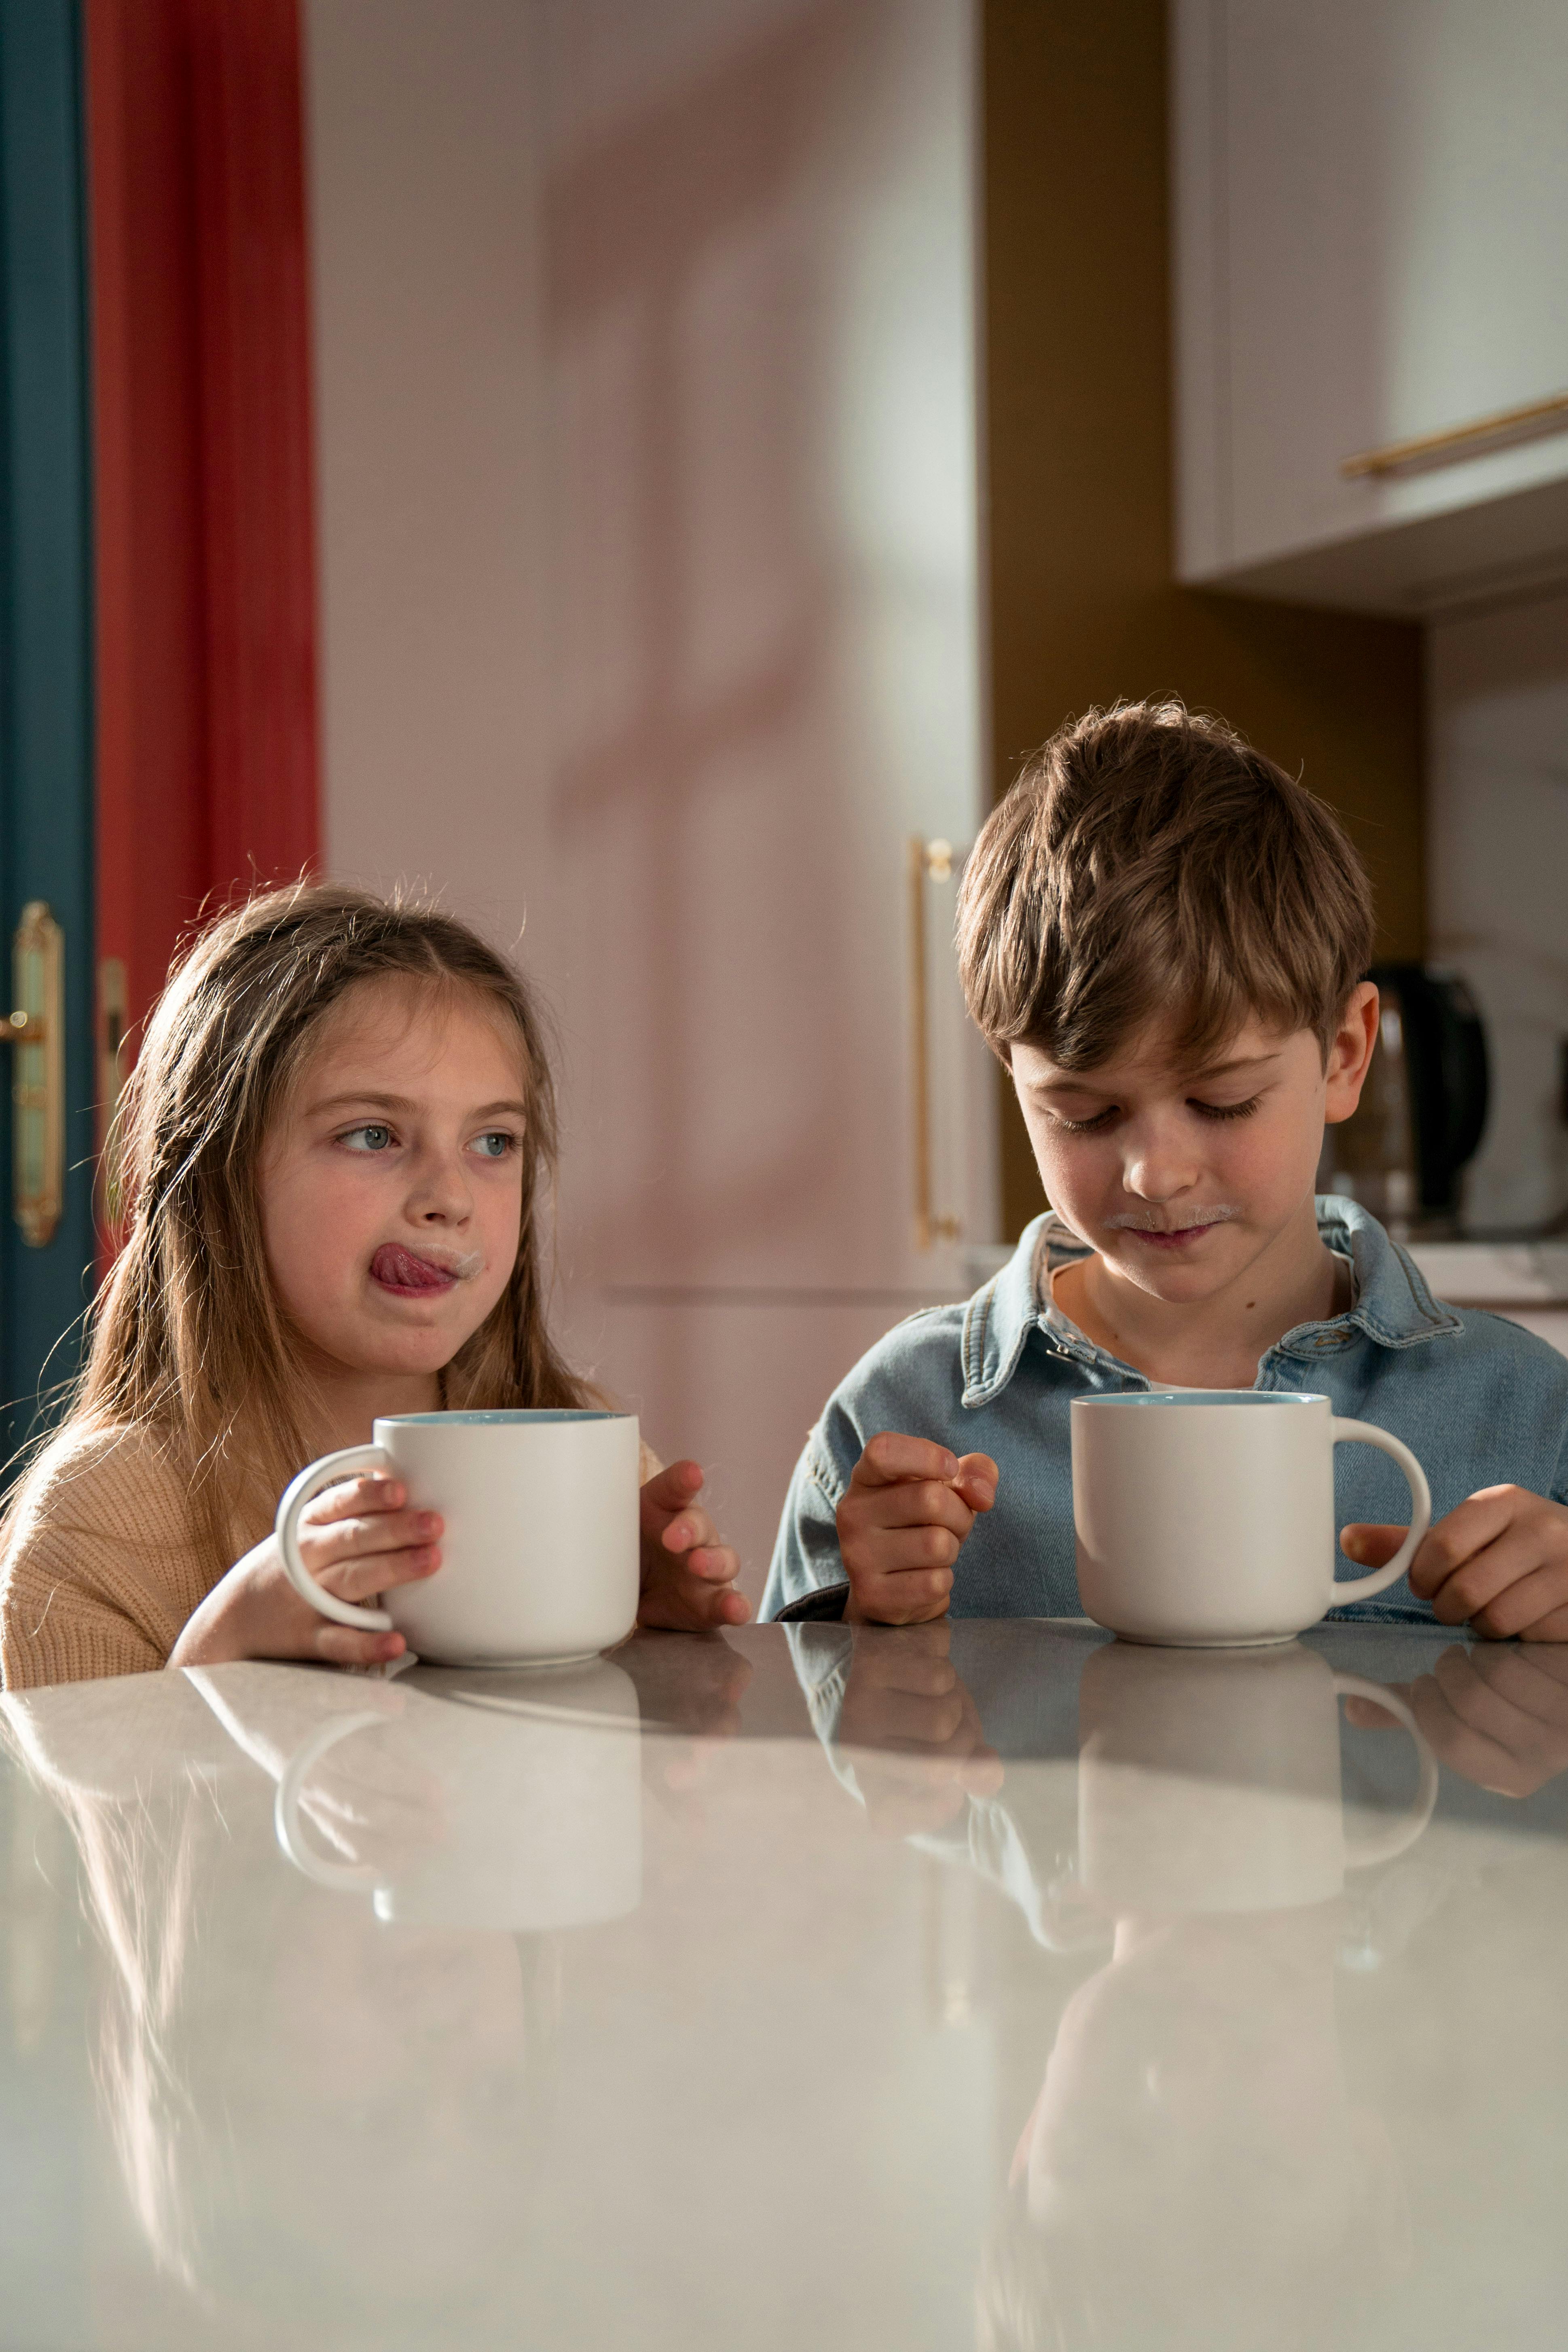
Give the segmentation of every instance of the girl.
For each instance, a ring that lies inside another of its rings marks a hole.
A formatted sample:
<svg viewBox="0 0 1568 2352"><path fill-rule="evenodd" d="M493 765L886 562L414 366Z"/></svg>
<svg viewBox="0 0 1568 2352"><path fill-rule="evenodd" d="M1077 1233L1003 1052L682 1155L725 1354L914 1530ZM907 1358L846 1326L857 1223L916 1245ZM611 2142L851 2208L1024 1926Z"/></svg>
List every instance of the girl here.
<svg viewBox="0 0 1568 2352"><path fill-rule="evenodd" d="M325 1621L290 1589L270 1531L278 1494L300 1465L327 1450L368 1442L375 1415L460 1407L581 1407L600 1402L555 1351L544 1323L537 1194L554 1167L556 1114L539 1017L521 977L467 927L445 913L325 884L257 896L205 932L164 990L126 1095L123 1125L129 1237L94 1308L89 1359L68 1417L31 1470L0 1526L0 1662L6 1688L256 1656L380 1664L404 1652L401 1634L366 1633ZM703 1474L689 1461L663 1470L644 1449L642 1622L696 1629L744 1621L735 1559L696 1502ZM300 1549L313 1575L353 1601L439 1570L441 1524L388 1479L370 1477L332 1487L310 1507Z"/></svg>

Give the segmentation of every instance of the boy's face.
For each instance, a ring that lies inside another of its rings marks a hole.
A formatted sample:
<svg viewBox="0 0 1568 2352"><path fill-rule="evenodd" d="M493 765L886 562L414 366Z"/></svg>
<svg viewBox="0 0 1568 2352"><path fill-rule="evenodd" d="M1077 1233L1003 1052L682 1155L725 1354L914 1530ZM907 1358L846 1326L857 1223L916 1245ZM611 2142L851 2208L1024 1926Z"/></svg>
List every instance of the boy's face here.
<svg viewBox="0 0 1568 2352"><path fill-rule="evenodd" d="M1307 1030L1283 1035L1251 1019L1200 1068L1183 1062L1163 1032L1145 1032L1109 1062L1089 1072L1068 1073L1038 1047L1016 1043L1011 1049L1012 1074L1047 1198L1072 1229L1094 1248L1112 1273L1172 1304L1200 1304L1240 1279L1271 1246L1309 1216L1324 1125L1349 1118L1360 1095L1376 1032L1377 990L1364 982L1352 993L1325 1064L1316 1035Z"/></svg>

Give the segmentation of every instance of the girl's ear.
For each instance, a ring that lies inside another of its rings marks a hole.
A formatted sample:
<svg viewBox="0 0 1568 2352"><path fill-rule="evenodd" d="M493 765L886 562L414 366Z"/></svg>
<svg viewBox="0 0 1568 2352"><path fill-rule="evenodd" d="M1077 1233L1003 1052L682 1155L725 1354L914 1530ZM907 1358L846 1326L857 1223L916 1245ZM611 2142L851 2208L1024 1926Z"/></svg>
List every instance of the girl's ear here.
<svg viewBox="0 0 1568 2352"><path fill-rule="evenodd" d="M1362 982L1350 994L1329 1049L1326 1065L1325 1121L1331 1124L1348 1119L1357 1108L1378 1037L1380 1015L1379 992L1372 982Z"/></svg>

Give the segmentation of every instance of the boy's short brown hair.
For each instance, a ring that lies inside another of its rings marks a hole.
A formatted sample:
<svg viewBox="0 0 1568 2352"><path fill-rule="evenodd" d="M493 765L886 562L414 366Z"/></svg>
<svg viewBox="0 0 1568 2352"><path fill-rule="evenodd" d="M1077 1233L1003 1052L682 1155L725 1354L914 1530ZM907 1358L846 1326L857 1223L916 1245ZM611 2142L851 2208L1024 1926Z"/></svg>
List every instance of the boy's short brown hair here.
<svg viewBox="0 0 1568 2352"><path fill-rule="evenodd" d="M971 1015L1004 1062L1013 1043L1036 1045L1063 1069L1093 1069L1154 1018L1169 1016L1181 1054L1198 1063L1254 1015L1285 1033L1310 1028L1326 1052L1348 997L1373 958L1371 884L1360 857L1335 814L1221 719L1190 712L1174 699L1120 704L1068 721L1032 758L984 826L964 868L958 909L959 967Z"/></svg>

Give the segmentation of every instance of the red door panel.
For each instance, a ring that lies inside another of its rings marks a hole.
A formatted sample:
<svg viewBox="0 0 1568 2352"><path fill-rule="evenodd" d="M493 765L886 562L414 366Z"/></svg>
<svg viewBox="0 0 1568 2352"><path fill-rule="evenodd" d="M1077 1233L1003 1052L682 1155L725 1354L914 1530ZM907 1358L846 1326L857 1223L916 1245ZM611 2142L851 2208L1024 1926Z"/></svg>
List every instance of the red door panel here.
<svg viewBox="0 0 1568 2352"><path fill-rule="evenodd" d="M307 222L298 0L86 0L87 88L94 407L99 955L124 964L132 1033L157 993L177 942L203 907L258 880L289 878L316 863L320 835Z"/></svg>

